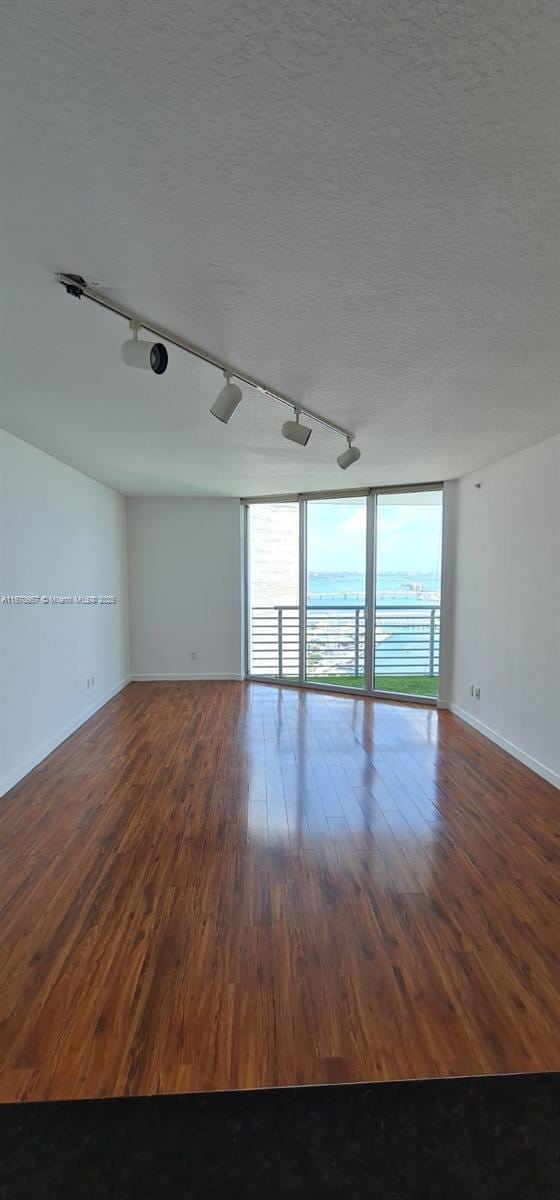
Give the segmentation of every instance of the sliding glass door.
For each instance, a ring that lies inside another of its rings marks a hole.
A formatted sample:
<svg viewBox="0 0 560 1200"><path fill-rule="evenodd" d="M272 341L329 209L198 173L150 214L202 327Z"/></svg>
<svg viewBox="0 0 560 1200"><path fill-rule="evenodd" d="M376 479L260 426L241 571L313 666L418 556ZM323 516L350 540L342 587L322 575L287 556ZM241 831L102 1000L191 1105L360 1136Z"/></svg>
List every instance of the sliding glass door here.
<svg viewBox="0 0 560 1200"><path fill-rule="evenodd" d="M441 583L442 491L413 490L409 492L378 494L376 504L374 686L377 691L434 697L438 695Z"/></svg>
<svg viewBox="0 0 560 1200"><path fill-rule="evenodd" d="M246 502L246 611L247 673L254 677L396 695L436 698L438 688L440 624L442 509L442 488L418 487L400 491L373 489L368 493Z"/></svg>
<svg viewBox="0 0 560 1200"><path fill-rule="evenodd" d="M306 617L305 626L306 644L305 665L307 681L356 688L364 688L365 638L366 543L367 502L365 496L311 500L306 501L306 579Z"/></svg>

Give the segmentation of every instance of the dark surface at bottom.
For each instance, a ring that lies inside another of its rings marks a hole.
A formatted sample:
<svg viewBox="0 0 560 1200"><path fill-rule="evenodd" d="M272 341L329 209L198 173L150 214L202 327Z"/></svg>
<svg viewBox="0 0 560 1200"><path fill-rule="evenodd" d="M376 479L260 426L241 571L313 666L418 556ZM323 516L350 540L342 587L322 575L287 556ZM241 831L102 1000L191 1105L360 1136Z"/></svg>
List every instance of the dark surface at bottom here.
<svg viewBox="0 0 560 1200"><path fill-rule="evenodd" d="M0 1195L1 1199L79 1196L83 1198L198 1197L331 1197L430 1198L544 1198L560 1196L560 1074L544 1074L192 1095L10 1105L0 1106Z"/></svg>

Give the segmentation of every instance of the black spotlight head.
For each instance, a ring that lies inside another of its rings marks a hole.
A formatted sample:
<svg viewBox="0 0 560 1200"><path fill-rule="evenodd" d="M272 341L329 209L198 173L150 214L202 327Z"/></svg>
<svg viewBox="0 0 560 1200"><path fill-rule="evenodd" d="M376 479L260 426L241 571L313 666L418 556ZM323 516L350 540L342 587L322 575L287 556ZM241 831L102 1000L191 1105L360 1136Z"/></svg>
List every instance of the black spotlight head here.
<svg viewBox="0 0 560 1200"><path fill-rule="evenodd" d="M156 375L161 375L166 371L168 363L168 353L166 347L161 343L154 343L151 348L150 353L150 364L151 368Z"/></svg>

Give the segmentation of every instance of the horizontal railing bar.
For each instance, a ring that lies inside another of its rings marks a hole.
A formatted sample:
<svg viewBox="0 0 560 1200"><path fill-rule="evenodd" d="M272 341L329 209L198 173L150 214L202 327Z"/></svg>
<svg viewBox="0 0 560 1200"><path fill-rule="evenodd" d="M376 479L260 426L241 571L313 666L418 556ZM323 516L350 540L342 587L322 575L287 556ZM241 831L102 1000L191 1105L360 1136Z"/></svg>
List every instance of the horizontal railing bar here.
<svg viewBox="0 0 560 1200"><path fill-rule="evenodd" d="M411 648L418 647L429 644L429 638L421 639L413 639L395 636L389 636L388 638L378 641L377 644L381 650L384 646L391 651L395 649L403 649L407 647Z"/></svg>
<svg viewBox="0 0 560 1200"><path fill-rule="evenodd" d="M406 614L436 612L440 609L441 605L437 604L431 605L408 605L404 604L376 605L376 612L401 612ZM307 604L307 611L338 611L342 610L351 611L358 610L362 612L366 609L365 603L347 604ZM257 605L252 608L253 614L260 612L296 612L300 610L298 605L287 604L283 605Z"/></svg>
<svg viewBox="0 0 560 1200"><path fill-rule="evenodd" d="M320 629L320 627L313 631L314 636L337 636L337 630ZM352 622L340 627L339 632L346 633L349 629L354 633L354 622Z"/></svg>

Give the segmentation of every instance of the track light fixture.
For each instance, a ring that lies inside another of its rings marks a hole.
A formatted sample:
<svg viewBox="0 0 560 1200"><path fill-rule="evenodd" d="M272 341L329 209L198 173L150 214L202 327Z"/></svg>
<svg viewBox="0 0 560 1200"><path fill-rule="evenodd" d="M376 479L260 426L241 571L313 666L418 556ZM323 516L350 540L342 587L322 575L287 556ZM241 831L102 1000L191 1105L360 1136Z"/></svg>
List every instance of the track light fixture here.
<svg viewBox="0 0 560 1200"><path fill-rule="evenodd" d="M294 412L295 420L288 420L282 425L281 432L283 437L303 446L307 444L312 432L311 428L300 423L300 414L297 408L294 408Z"/></svg>
<svg viewBox="0 0 560 1200"><path fill-rule="evenodd" d="M210 413L225 424L230 421L243 397L241 389L231 378L294 410L295 419L284 422L281 430L283 437L305 447L313 429L299 422L301 415L346 439L349 447L336 459L338 464L344 471L361 457L360 450L352 444L355 435L344 427L303 405L295 405L291 398L248 374L228 365L201 347L154 323L139 317L87 283L86 279L79 274L59 273L56 278L68 295L78 299L84 298L128 321L133 336L122 345L121 355L127 365L150 370L159 375L167 371L168 353L163 341L151 342L137 338L142 329L223 372L226 382L210 409Z"/></svg>
<svg viewBox="0 0 560 1200"><path fill-rule="evenodd" d="M124 342L121 349L121 355L125 363L129 366L144 369L151 369L155 374L160 375L166 371L168 363L168 353L164 344L160 342L152 343L138 338L138 332L141 327L138 322L130 320L130 328L132 338Z"/></svg>
<svg viewBox="0 0 560 1200"><path fill-rule="evenodd" d="M337 458L337 463L341 469L345 470L361 458L361 453L358 447L352 445L352 439L348 436L348 448L341 454Z"/></svg>
<svg viewBox="0 0 560 1200"><path fill-rule="evenodd" d="M226 382L210 409L211 414L223 423L227 424L235 412L243 397L242 392L238 385L230 383L230 374L224 371L224 375Z"/></svg>

